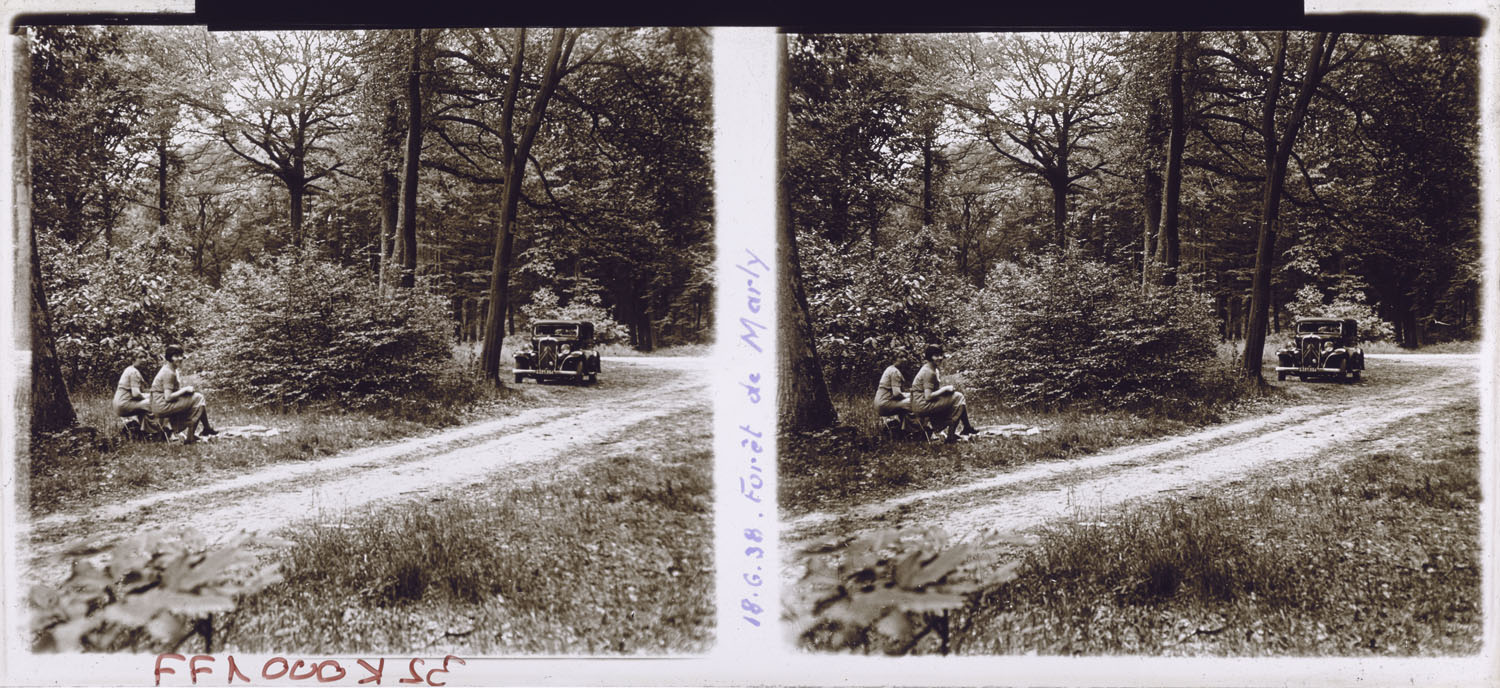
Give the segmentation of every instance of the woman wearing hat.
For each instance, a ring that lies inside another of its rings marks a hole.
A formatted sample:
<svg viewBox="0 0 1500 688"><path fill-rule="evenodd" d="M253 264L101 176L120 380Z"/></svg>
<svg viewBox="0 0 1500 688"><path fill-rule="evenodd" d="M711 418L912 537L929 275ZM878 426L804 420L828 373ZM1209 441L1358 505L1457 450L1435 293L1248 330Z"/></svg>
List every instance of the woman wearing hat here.
<svg viewBox="0 0 1500 688"><path fill-rule="evenodd" d="M944 441L950 443L958 441L960 424L964 435L978 433L968 419L965 397L950 385L942 385L937 364L945 357L941 346L934 344L927 346L924 353L925 362L913 381L913 391L911 405L913 414L926 419L935 427L942 426L948 428Z"/></svg>

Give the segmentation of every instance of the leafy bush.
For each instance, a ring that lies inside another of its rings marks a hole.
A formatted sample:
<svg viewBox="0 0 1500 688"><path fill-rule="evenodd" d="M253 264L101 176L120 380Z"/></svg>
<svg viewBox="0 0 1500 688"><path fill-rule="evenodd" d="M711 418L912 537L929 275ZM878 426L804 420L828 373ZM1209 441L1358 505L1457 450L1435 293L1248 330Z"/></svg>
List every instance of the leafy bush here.
<svg viewBox="0 0 1500 688"><path fill-rule="evenodd" d="M585 320L595 323L595 341L600 344L623 342L628 336L628 328L613 319L603 305L600 295L594 290L585 290L573 295L566 306L560 306L560 297L553 289L542 287L533 293L531 302L521 307L522 314L530 321L553 319L568 320Z"/></svg>
<svg viewBox="0 0 1500 688"><path fill-rule="evenodd" d="M943 530L931 527L903 540L901 531L886 529L861 535L837 558L827 553L810 557L802 585L811 595L811 608L800 639L810 646L869 650L883 645L889 654L905 654L930 633L937 633L942 653L948 650L950 613L969 605L969 595L980 589L974 582L957 582L952 579L971 551L997 545L1002 539L991 534L979 543L950 544ZM997 585L1015 578L1020 561L997 568L989 582Z"/></svg>
<svg viewBox="0 0 1500 688"><path fill-rule="evenodd" d="M926 343L950 341L957 331L953 323L954 315L973 294L947 265L947 256L928 231L922 231L893 245L875 248L874 255L853 255L817 236L799 236L799 251L807 280L805 286L818 351L829 386L835 389L872 389L884 367L898 361L919 361Z"/></svg>
<svg viewBox="0 0 1500 688"><path fill-rule="evenodd" d="M191 268L172 252L165 241L127 243L113 247L107 259L100 241L81 250L44 235L38 248L43 257L44 277L58 358L69 387L113 385L121 370L130 363L132 350L142 347L158 355L166 344L191 340L191 312L207 288L191 276Z"/></svg>
<svg viewBox="0 0 1500 688"><path fill-rule="evenodd" d="M1105 408L1139 408L1157 404L1164 398L1193 396L1220 378L1225 363L1216 353L1217 332L1208 299L1188 286L1143 289L1136 278L1106 264L1046 253L1020 264L1004 263L997 265L965 316L966 341L954 356L971 388L992 390L1020 405L1051 408L1069 405Z"/></svg>
<svg viewBox="0 0 1500 688"><path fill-rule="evenodd" d="M30 594L34 649L41 651L107 651L132 650L171 651L196 634L204 639L204 652L212 652L213 633L211 614L233 611L237 600L281 581L276 565L258 566L252 547L287 543L242 533L221 544L209 544L195 531L185 531L174 536L154 532L135 535L106 548L89 545L74 547L64 553L72 558L72 575L60 586L35 585ZM102 569L89 558L102 553L108 558Z"/></svg>
<svg viewBox="0 0 1500 688"><path fill-rule="evenodd" d="M424 287L381 291L372 276L360 269L318 261L311 252L285 252L261 265L238 264L225 275L222 288L206 302L200 318L201 373L216 384L241 394L249 405L275 404L297 406L315 402L336 402L352 408L384 406L423 395L438 379L443 364L450 360L453 329L445 298Z"/></svg>
<svg viewBox="0 0 1500 688"><path fill-rule="evenodd" d="M1360 338L1365 341L1388 341L1395 335L1392 325L1379 317L1375 309L1366 303L1363 291L1352 289L1338 290L1328 298L1317 286L1307 285L1299 289L1293 301L1286 306L1289 313L1295 318L1318 317L1342 319L1355 319L1358 324Z"/></svg>

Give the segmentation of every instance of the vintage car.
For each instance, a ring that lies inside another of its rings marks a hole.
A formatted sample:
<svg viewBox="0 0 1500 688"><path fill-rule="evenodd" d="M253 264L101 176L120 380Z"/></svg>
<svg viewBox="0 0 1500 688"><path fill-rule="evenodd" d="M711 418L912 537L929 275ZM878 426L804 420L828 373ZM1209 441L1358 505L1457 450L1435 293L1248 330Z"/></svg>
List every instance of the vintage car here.
<svg viewBox="0 0 1500 688"><path fill-rule="evenodd" d="M1295 321L1293 339L1288 345L1277 352L1278 362L1276 369L1278 380L1285 380L1289 374L1304 380L1311 377L1329 377L1340 380L1351 379L1357 382L1365 367L1364 352L1358 346L1356 321L1352 319L1305 318Z"/></svg>
<svg viewBox="0 0 1500 688"><path fill-rule="evenodd" d="M588 321L542 320L533 324L530 348L515 354L514 377L518 384L528 377L539 380L560 379L580 383L596 383L600 369L600 356L594 349L594 324Z"/></svg>

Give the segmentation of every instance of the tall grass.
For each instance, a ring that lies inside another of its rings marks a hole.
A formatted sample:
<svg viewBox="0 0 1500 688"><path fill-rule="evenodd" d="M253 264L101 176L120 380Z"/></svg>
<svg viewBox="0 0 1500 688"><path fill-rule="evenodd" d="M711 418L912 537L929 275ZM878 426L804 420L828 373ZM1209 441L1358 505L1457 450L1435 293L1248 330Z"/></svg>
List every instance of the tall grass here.
<svg viewBox="0 0 1500 688"><path fill-rule="evenodd" d="M695 413L682 413L642 425L638 436L654 438L646 447L618 449L575 471L564 471L518 488L505 479L431 503L416 503L292 530L294 545L281 559L287 583L237 611L229 646L244 650L271 648L324 652L413 648L411 619L436 619L445 624L458 615L473 621L473 632L447 641L485 652L685 652L705 649L712 628L712 453ZM276 629L296 629L290 639L273 641Z"/></svg>
<svg viewBox="0 0 1500 688"><path fill-rule="evenodd" d="M1069 653L1403 655L1473 653L1480 646L1479 469L1475 403L1423 417L1420 432L1434 432L1433 440L1412 450L1367 453L1326 474L1268 484L1241 494L1198 494L1190 498L1088 514L1043 531L1040 545L1026 554L1020 577L977 601L956 643L966 653Z"/></svg>

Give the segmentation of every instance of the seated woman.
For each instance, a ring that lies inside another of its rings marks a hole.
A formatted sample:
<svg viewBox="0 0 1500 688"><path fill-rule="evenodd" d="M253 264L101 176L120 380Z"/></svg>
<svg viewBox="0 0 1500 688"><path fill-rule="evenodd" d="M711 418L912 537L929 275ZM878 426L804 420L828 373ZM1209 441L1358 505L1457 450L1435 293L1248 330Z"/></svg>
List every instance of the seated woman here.
<svg viewBox="0 0 1500 688"><path fill-rule="evenodd" d="M911 413L911 399L903 393L904 384L904 377L896 365L892 364L886 368L881 377L875 394L874 405L878 415L882 417Z"/></svg>
<svg viewBox="0 0 1500 688"><path fill-rule="evenodd" d="M197 441L195 431L201 423L203 436L217 435L209 424L205 397L190 386L181 385L178 378L178 368L186 352L178 345L168 345L164 353L164 364L155 377L151 389L151 408L153 415L173 432L186 431L186 443L191 444Z"/></svg>
<svg viewBox="0 0 1500 688"><path fill-rule="evenodd" d="M974 434L978 432L970 423L968 418L965 397L950 385L942 385L938 365L944 356L942 348L937 345L928 345L924 353L925 362L913 381L914 391L911 407L914 414L937 427L946 427L947 433L944 441L950 443L958 441L958 428L962 424L962 434Z"/></svg>
<svg viewBox="0 0 1500 688"><path fill-rule="evenodd" d="M150 364L151 358L143 349L133 353L132 362L123 372L118 382L113 402L113 408L118 416L126 418L150 413L151 409L150 404L143 391L148 389L141 371Z"/></svg>

